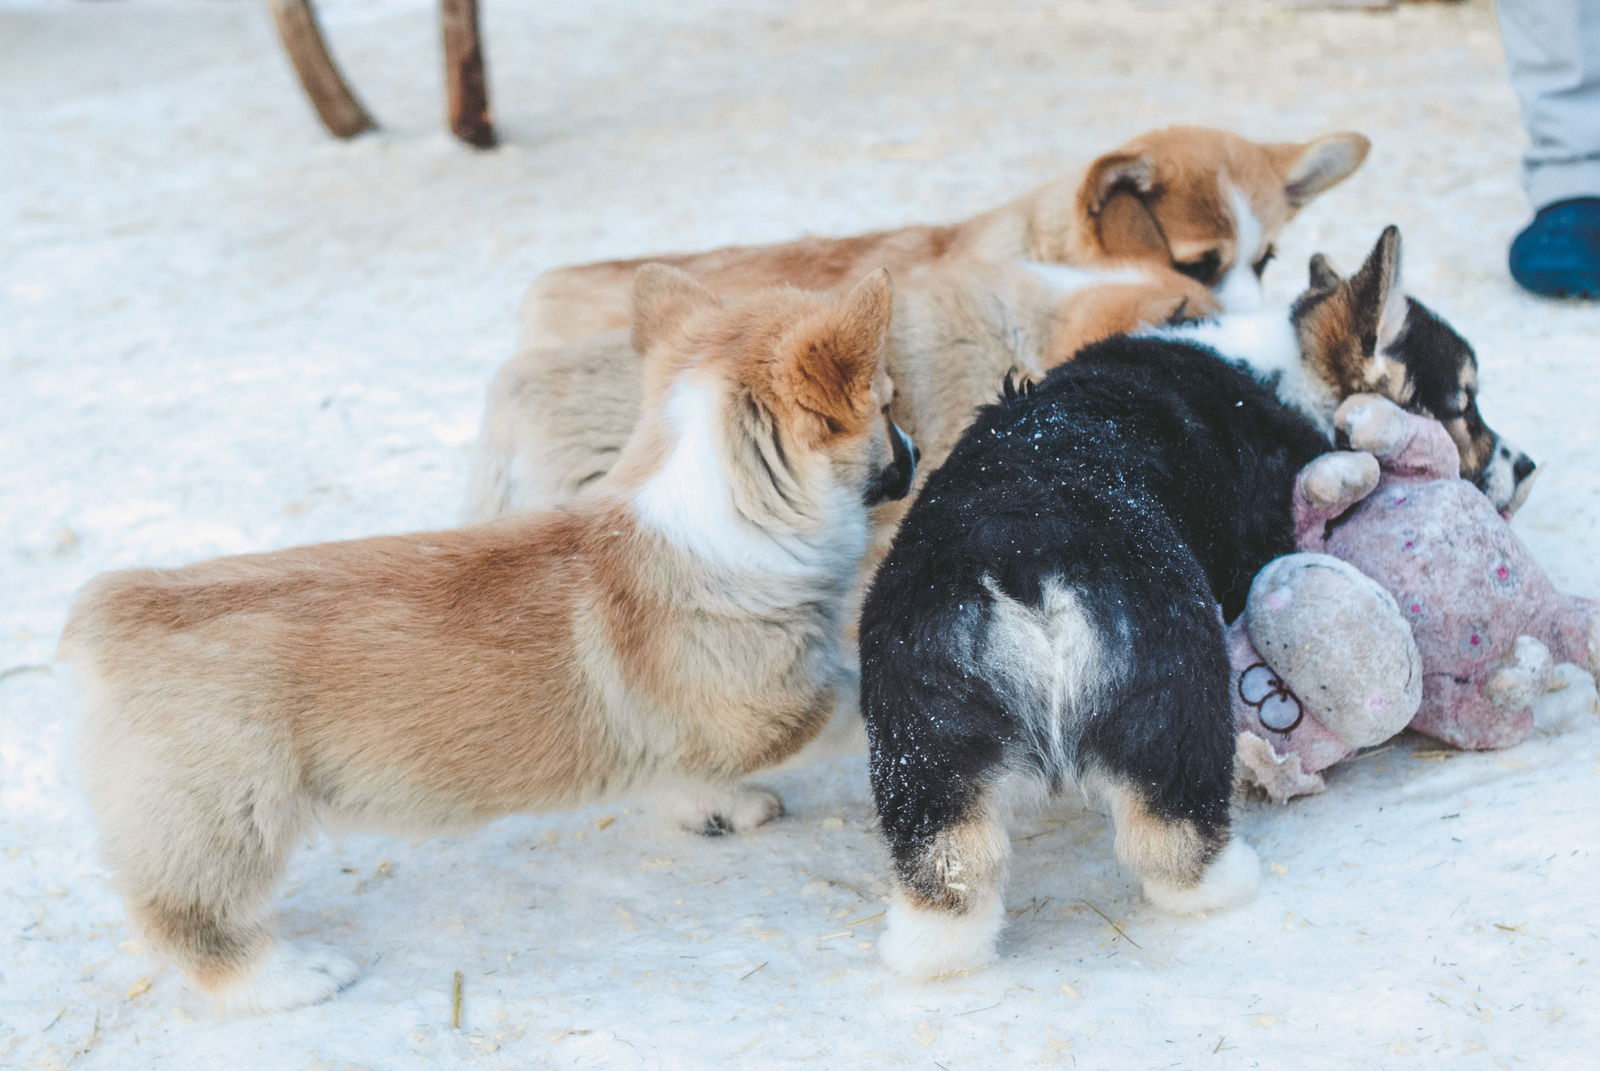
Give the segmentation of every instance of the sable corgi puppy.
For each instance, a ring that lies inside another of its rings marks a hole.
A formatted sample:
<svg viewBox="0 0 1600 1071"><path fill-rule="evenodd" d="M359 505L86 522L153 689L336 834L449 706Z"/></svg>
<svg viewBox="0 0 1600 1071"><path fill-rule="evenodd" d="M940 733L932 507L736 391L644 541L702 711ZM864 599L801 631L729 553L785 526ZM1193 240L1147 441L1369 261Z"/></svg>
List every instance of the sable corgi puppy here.
<svg viewBox="0 0 1600 1071"><path fill-rule="evenodd" d="M1477 362L1473 348L1440 317L1404 292L1401 279L1401 236L1396 226L1385 229L1360 271L1345 279L1321 253L1310 259L1310 288L1287 310L1268 310L1155 329L1160 337L1209 345L1280 383L1280 393L1294 398L1326 434L1333 435L1333 412L1343 400L1356 393L1380 394L1409 411L1441 421L1457 445L1461 458L1461 477L1474 483L1507 518L1525 502L1537 466L1531 458L1486 425L1477 406Z"/></svg>
<svg viewBox="0 0 1600 1071"><path fill-rule="evenodd" d="M944 264L917 272L896 286L895 311L885 360L897 388L891 414L937 465L976 409L994 397L1008 372L1036 379L1088 342L1141 328L1223 311L1210 289L1164 267L1129 263L1090 270L1036 263ZM633 341L625 330L563 344L559 354L524 354L503 365L489 386L482 428L473 448L463 520L472 524L516 509L553 506L572 498L611 469L640 414L644 390Z"/></svg>
<svg viewBox="0 0 1600 1071"><path fill-rule="evenodd" d="M1069 172L1003 206L958 224L915 226L845 238L808 238L761 247L730 247L701 253L649 258L682 268L719 294L736 295L783 283L824 291L834 290L876 267L888 267L900 282L914 269L960 261L1042 261L1085 267L1132 260L1173 268L1216 290L1228 307L1241 308L1260 301L1259 276L1279 231L1307 203L1351 174L1364 160L1371 144L1359 133L1330 133L1306 143L1261 144L1220 129L1174 125L1140 135L1082 169ZM629 323L628 286L642 259L572 266L553 270L535 281L523 301L518 347L520 354L618 329Z"/></svg>
<svg viewBox="0 0 1600 1071"><path fill-rule="evenodd" d="M460 530L356 540L99 577L80 596L63 633L60 655L77 663L88 703L79 743L80 767L116 885L148 942L231 1010L271 1012L327 998L357 975L355 964L334 950L276 939L268 901L294 842L313 826L413 834L467 828L505 814L566 808L641 790L675 793L683 822L711 833L750 827L782 811L776 794L737 781L800 750L842 705L854 710L858 682L837 649L843 606L867 540L867 510L906 491L914 473L910 445L884 415L893 389L881 360L893 301L887 273L876 271L840 301L780 288L730 308L677 270L656 265L637 273L634 330L645 364L645 411L612 472L579 503Z"/></svg>
<svg viewBox="0 0 1600 1071"><path fill-rule="evenodd" d="M1258 885L1258 860L1228 828L1234 752L1229 666L1218 605L1237 615L1256 571L1293 547L1290 497L1299 468L1331 447L1321 432L1250 373L1193 344L1126 336L1093 345L1046 376L1035 390L1014 391L982 410L912 504L868 593L860 621L862 695L876 808L897 876L881 952L891 969L919 978L989 962L1005 917L1002 893L1010 846L1003 815L1021 797L1058 793L1073 785L1113 817L1116 854L1159 908L1181 914L1203 913L1248 901Z"/></svg>

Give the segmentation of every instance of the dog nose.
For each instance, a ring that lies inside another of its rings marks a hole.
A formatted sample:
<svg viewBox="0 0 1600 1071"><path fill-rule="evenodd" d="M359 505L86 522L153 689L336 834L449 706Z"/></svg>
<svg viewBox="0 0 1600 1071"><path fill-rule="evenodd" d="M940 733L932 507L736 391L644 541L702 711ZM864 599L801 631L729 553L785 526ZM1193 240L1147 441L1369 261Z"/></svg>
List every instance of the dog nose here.
<svg viewBox="0 0 1600 1071"><path fill-rule="evenodd" d="M1516 484L1520 484L1530 476L1536 467L1535 463L1527 454L1521 454L1514 463L1512 469Z"/></svg>

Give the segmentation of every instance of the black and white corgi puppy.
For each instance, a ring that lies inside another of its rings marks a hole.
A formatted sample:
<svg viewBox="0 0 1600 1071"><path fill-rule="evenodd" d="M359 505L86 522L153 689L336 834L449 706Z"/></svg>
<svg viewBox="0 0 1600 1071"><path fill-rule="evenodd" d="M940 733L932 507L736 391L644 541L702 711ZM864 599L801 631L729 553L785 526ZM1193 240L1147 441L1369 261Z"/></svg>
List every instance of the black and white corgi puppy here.
<svg viewBox="0 0 1600 1071"><path fill-rule="evenodd" d="M908 512L866 598L860 622L861 708L869 731L871 784L896 876L881 953L893 970L920 978L988 962L1004 917L1002 889L1010 849L1003 814L1019 798L1077 787L1114 819L1116 853L1158 908L1193 915L1238 905L1255 895L1259 865L1253 850L1230 837L1229 812L1235 746L1220 602L1231 617L1241 610L1252 578L1270 559L1293 550L1290 498L1299 468L1331 447L1326 435L1254 376L1195 343L1121 336L1089 347L1030 390L1016 391L982 410Z"/></svg>
<svg viewBox="0 0 1600 1071"><path fill-rule="evenodd" d="M1234 744L1221 621L1238 615L1253 577L1270 559L1293 550L1289 503L1298 469L1333 446L1333 412L1349 394L1373 391L1445 422L1462 447L1463 471L1503 510L1515 509L1525 495L1532 463L1485 427L1475 407L1475 357L1455 331L1399 289L1399 231L1384 231L1360 272L1346 280L1320 256L1311 261L1311 287L1291 308L1231 315L1099 343L1050 373L1035 392L1015 392L979 413L912 506L867 596L860 624L862 710L869 732L875 798L898 878L882 954L892 968L915 976L972 966L989 958L1004 916L1000 892L1009 848L1001 816L1019 789L1057 792L1072 784L1110 811L1116 826L1116 850L1158 908L1199 914L1249 900L1258 879L1254 854L1228 837Z"/></svg>
<svg viewBox="0 0 1600 1071"><path fill-rule="evenodd" d="M1154 329L1155 336L1212 346L1229 359L1244 361L1277 385L1279 394L1308 413L1326 434L1333 435L1333 413L1344 399L1356 393L1380 394L1411 412L1442 422L1460 451L1460 477L1474 483L1507 519L1524 503L1537 467L1532 459L1486 424L1477 406L1478 368L1474 349L1447 322L1404 291L1401 281L1401 238L1397 227L1386 227L1360 271L1345 279L1321 253L1310 259L1310 286L1289 309L1266 309Z"/></svg>

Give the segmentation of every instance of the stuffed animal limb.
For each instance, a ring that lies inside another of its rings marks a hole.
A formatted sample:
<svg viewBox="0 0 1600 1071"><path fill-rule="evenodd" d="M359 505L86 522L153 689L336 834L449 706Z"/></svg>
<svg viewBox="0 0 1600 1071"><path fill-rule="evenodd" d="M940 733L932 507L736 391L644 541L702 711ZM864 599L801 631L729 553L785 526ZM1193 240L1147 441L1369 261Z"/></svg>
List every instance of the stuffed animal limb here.
<svg viewBox="0 0 1600 1071"><path fill-rule="evenodd" d="M1375 487L1360 495L1370 467L1328 455L1308 465L1296 487L1295 526L1300 550L1328 554L1351 564L1393 596L1414 637L1423 662L1422 701L1411 727L1461 748L1502 748L1521 742L1533 724L1529 703L1548 686L1554 662L1571 662L1593 673L1600 663L1600 603L1558 592L1497 510L1472 486L1460 478L1456 446L1439 423L1405 412L1382 398L1358 395L1346 400L1335 414L1336 426L1348 436L1351 448L1371 453L1381 469Z"/></svg>

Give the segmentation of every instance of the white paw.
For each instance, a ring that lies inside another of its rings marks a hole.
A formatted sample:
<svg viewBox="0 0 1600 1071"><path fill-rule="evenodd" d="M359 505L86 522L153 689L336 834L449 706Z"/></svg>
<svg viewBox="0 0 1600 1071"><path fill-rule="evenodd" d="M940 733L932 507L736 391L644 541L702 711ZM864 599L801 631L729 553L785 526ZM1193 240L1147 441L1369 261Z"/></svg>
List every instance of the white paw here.
<svg viewBox="0 0 1600 1071"><path fill-rule="evenodd" d="M986 965L994 960L998 937L1005 920L1003 904L998 895L990 897L987 902L962 914L914 906L900 891L895 891L887 910L886 931L879 945L882 960L890 969L909 978L920 979Z"/></svg>
<svg viewBox="0 0 1600 1071"><path fill-rule="evenodd" d="M230 1014L266 1014L318 1003L332 998L338 990L352 983L360 973L354 961L332 947L318 943L286 941L279 939L252 976L224 993L221 998L223 1009Z"/></svg>
<svg viewBox="0 0 1600 1071"><path fill-rule="evenodd" d="M1145 895L1159 910L1172 915L1199 916L1240 906L1255 898L1260 880L1260 864L1256 852L1235 837L1206 870L1199 882L1188 888L1148 879L1144 884Z"/></svg>
<svg viewBox="0 0 1600 1071"><path fill-rule="evenodd" d="M786 813L782 798L774 789L755 784L716 785L697 783L683 786L662 795L669 814L685 829L708 836L717 836L748 831Z"/></svg>

